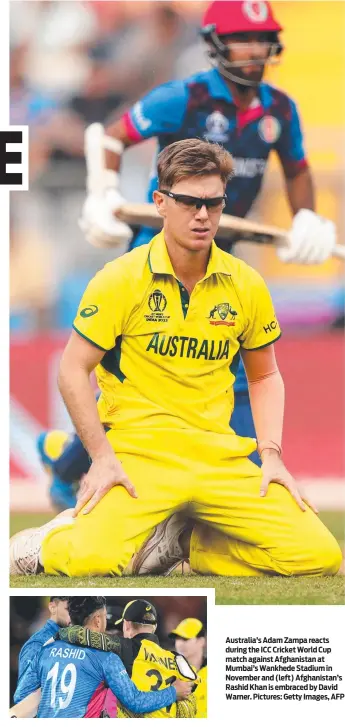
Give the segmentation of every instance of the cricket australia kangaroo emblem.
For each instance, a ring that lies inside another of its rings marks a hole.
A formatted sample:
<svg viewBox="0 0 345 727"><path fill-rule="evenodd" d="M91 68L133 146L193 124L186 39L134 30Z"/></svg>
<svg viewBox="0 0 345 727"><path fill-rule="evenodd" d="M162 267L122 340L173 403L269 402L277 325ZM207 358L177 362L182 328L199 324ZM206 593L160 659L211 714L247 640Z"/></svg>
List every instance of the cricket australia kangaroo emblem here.
<svg viewBox="0 0 345 727"><path fill-rule="evenodd" d="M232 307L229 303L220 303L222 304L215 305L210 312L208 317L211 325L218 325L235 326L235 318L237 315L237 313Z"/></svg>

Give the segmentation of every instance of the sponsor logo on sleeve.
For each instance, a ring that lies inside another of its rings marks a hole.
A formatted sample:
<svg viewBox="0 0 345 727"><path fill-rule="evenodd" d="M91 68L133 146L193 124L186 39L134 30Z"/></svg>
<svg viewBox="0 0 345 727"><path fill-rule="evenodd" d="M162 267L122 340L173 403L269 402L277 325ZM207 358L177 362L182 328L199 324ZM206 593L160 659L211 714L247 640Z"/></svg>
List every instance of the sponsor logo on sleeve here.
<svg viewBox="0 0 345 727"><path fill-rule="evenodd" d="M263 328L264 332L267 334L274 331L276 329L278 325L276 320L272 320L269 324L264 325Z"/></svg>
<svg viewBox="0 0 345 727"><path fill-rule="evenodd" d="M98 311L99 310L97 305L90 305L80 311L80 316L84 318L87 318L92 316L96 314Z"/></svg>

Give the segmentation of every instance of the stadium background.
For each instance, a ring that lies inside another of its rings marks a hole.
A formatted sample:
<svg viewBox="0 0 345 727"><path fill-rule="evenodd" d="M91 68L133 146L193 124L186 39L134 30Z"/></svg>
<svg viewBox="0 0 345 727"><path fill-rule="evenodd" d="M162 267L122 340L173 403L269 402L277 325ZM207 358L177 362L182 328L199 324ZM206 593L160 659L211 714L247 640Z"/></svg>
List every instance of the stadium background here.
<svg viewBox="0 0 345 727"><path fill-rule="evenodd" d="M10 703L13 704L13 696L17 682L17 671L19 651L27 639L44 625L49 616L48 605L49 597L37 596L10 596ZM150 601L156 607L158 618L157 634L162 647L168 649L174 648L174 643L167 635L185 618L191 617L200 619L207 629L207 601L205 596L151 596L146 594L134 596L138 598L143 598ZM122 616L123 608L133 596L107 597L107 633L123 633L114 626L114 622Z"/></svg>
<svg viewBox="0 0 345 727"><path fill-rule="evenodd" d="M76 223L84 195L83 133L86 124L118 115L151 88L169 79L186 76L207 65L196 31L206 2L140 2L44 1L11 2L11 124L30 124L30 192L11 192L11 485L12 531L43 520L40 514L49 511L45 477L36 455L35 440L41 428L72 428L56 389L57 364L83 289L90 278L114 253L97 249L86 244ZM334 259L321 266L283 266L270 248L240 244L236 251L263 274L269 284L284 334L276 349L287 392L284 449L285 464L310 487L328 525L340 540L344 537L342 511L345 507L343 487L345 426L344 405L344 265ZM341 243L345 238L344 200L345 110L343 83L345 72L345 3L332 1L312 2L272 2L275 13L283 26L284 55L280 67L269 70L266 78L292 95L299 105L306 137L306 145L317 188L318 211L336 222ZM126 152L121 174L123 196L133 201L143 201L156 142L149 141ZM271 160L264 191L252 216L268 223L289 227L290 218L277 161Z"/></svg>

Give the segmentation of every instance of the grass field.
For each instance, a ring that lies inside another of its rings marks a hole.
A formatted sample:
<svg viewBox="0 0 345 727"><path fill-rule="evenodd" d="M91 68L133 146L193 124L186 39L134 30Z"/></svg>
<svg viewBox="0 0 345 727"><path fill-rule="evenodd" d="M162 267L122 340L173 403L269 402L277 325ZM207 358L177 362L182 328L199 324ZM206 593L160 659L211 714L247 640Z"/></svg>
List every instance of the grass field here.
<svg viewBox="0 0 345 727"><path fill-rule="evenodd" d="M216 604L307 604L334 605L345 604L345 581L343 575L322 578L312 577L285 578L281 577L270 577L230 578L215 576L178 575L167 577L139 577L105 578L101 577L83 578L71 578L41 575L33 577L11 576L11 587L32 588L38 587L51 589L80 587L125 588L190 588L216 588ZM321 513L321 518L337 539L342 547L344 546L344 513L340 512ZM43 524L47 519L46 515L11 514L11 534L28 527Z"/></svg>

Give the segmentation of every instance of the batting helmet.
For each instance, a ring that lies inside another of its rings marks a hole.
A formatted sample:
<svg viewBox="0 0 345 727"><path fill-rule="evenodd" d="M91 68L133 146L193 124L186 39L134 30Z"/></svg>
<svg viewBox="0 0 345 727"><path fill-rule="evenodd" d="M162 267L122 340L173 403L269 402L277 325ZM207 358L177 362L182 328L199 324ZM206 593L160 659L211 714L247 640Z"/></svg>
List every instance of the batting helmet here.
<svg viewBox="0 0 345 727"><path fill-rule="evenodd" d="M271 44L269 56L265 62L272 62L273 57L281 54L283 47L278 37L278 33L282 30L282 26L275 20L270 4L264 1L258 2L231 0L215 0L207 9L202 22L201 35L211 47L208 54L213 65L217 65L219 72L231 79L248 85L252 85L251 81L246 81L233 75L233 70L237 64L227 60L229 48L223 41L225 36L241 33L264 33Z"/></svg>
<svg viewBox="0 0 345 727"><path fill-rule="evenodd" d="M275 19L269 2L240 2L236 0L224 1L226 0L217 0L209 5L204 16L202 26L204 32L209 26L213 26L213 28L218 35L226 35L241 32L279 32L283 29Z"/></svg>

